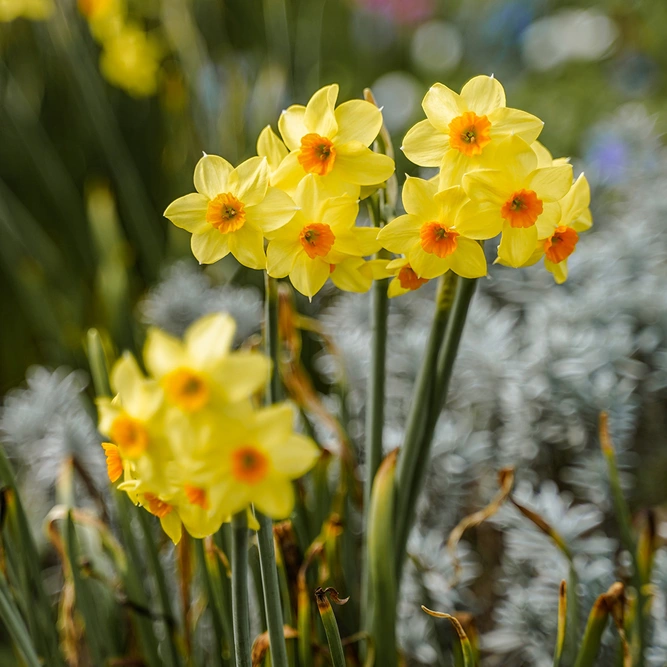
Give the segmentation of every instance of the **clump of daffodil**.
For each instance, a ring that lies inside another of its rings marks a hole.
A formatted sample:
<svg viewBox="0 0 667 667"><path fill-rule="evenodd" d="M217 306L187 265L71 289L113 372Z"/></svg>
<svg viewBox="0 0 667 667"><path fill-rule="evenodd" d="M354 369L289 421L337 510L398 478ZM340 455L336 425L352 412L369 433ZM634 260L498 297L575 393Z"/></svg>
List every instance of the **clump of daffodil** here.
<svg viewBox="0 0 667 667"><path fill-rule="evenodd" d="M114 399L98 399L99 429L110 441L103 444L109 478L136 503L159 518L165 531L175 543L180 539L182 527L197 538L213 534L232 515L253 505L275 519L287 518L293 508L294 498L291 482L311 468L320 453L314 442L294 431L294 414L290 404L284 403L258 410L252 398L265 386L270 374L270 360L259 352L231 351L235 328L234 320L226 314L211 314L195 322L180 340L156 329L149 329L143 359L150 376L144 376L133 356L126 353L114 366L110 377Z"/></svg>
<svg viewBox="0 0 667 667"><path fill-rule="evenodd" d="M195 165L194 184L197 192L181 197L168 206L164 215L176 225L192 233L191 244L193 254L201 263L208 264L216 262L231 253L241 264L254 269L264 269L266 265L264 242L265 235L285 225L295 215L296 207L292 199L284 192L269 185L269 166L266 158L250 158L235 168L220 156L206 155Z"/></svg>
<svg viewBox="0 0 667 667"><path fill-rule="evenodd" d="M365 291L369 289L373 278L372 269L365 266L363 257L376 252L379 248L376 228L355 226L358 210L358 200L348 195L331 196L324 183L309 174L298 185L294 195L295 201L299 208L290 222L271 233L267 251L267 270L269 275L276 278L288 276L294 287L305 296L312 297L321 289L329 277L342 289L353 291Z"/></svg>
<svg viewBox="0 0 667 667"><path fill-rule="evenodd" d="M482 237L468 234L459 227L460 214L468 198L462 186L454 186L438 192L438 182L409 177L404 184L402 196L406 214L398 217L379 231L378 239L387 250L405 255L411 271L415 274L417 279L430 279L440 276L450 270L464 278L476 278L486 275L487 269L486 260L481 245L475 240ZM408 272L404 270L403 279L406 285L416 283L410 280Z"/></svg>
<svg viewBox="0 0 667 667"><path fill-rule="evenodd" d="M373 186L385 182L394 172L394 162L390 157L373 152L369 148L378 135L382 125L382 113L376 106L364 100L351 100L335 107L339 89L337 83L325 87L316 92L305 107L301 105L293 105L282 113L278 126L284 142L289 151L272 177L272 184L289 192L294 191L301 180L311 173L324 183L330 192L337 194L346 193L356 198L359 194L361 186Z"/></svg>
<svg viewBox="0 0 667 667"><path fill-rule="evenodd" d="M517 135L503 141L494 152L492 163L496 168L481 169L467 173L463 179L463 187L471 200L462 208L456 229L472 238L491 238L502 232L498 255L500 261L514 268L524 265L531 257L538 241L551 236L558 225L561 213L558 201L566 195L572 183L572 167L568 164L539 167L537 153Z"/></svg>
<svg viewBox="0 0 667 667"><path fill-rule="evenodd" d="M506 107L506 99L503 87L495 78L487 76L476 76L463 86L460 95L440 83L433 84L421 103L428 119L416 124L406 135L402 148L406 156L414 163L426 167L440 167L441 187L461 184L463 176L468 171L486 166L495 143L509 136L517 136L530 143L538 138L544 123L535 116L523 111Z"/></svg>

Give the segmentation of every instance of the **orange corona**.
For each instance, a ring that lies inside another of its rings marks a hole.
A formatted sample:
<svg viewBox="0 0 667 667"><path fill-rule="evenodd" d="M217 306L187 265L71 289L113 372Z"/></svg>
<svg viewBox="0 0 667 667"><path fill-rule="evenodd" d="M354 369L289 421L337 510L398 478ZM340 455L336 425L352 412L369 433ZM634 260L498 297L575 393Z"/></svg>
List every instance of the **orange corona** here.
<svg viewBox="0 0 667 667"><path fill-rule="evenodd" d="M336 151L331 140L314 133L309 133L302 137L301 142L301 147L298 156L298 161L306 172L324 176L328 174L332 171L336 157Z"/></svg>
<svg viewBox="0 0 667 667"><path fill-rule="evenodd" d="M410 266L406 265L400 269L397 277L402 288L412 291L416 290L428 282L428 279L420 278Z"/></svg>
<svg viewBox="0 0 667 667"><path fill-rule="evenodd" d="M420 231L420 238L421 246L425 252L435 255L440 258L444 258L450 255L456 250L458 233L440 222L427 222L422 225Z"/></svg>
<svg viewBox="0 0 667 667"><path fill-rule="evenodd" d="M237 449L232 454L232 463L231 467L233 476L239 481L248 484L253 485L259 483L266 477L269 467L269 459L260 451L256 447L248 445Z"/></svg>
<svg viewBox="0 0 667 667"><path fill-rule="evenodd" d="M323 257L327 255L333 246L335 237L329 225L321 223L311 223L302 229L299 236L299 240L307 255L312 259L316 257Z"/></svg>
<svg viewBox="0 0 667 667"><path fill-rule="evenodd" d="M553 263L557 264L569 257L574 251L579 238L577 233L574 229L564 226L559 226L554 232L552 236L544 241L544 249L546 258Z"/></svg>
<svg viewBox="0 0 667 667"><path fill-rule="evenodd" d="M170 514L173 509L171 505L161 500L155 495L151 493L145 493L144 498L146 502L146 507L150 513L160 518L163 518L169 514Z"/></svg>
<svg viewBox="0 0 667 667"><path fill-rule="evenodd" d="M223 193L218 195L208 203L206 215L206 221L223 234L237 231L244 225L246 218L244 204L231 193Z"/></svg>
<svg viewBox="0 0 667 667"><path fill-rule="evenodd" d="M184 368L179 368L163 376L162 383L167 399L172 403L176 405L186 412L195 412L200 410L205 407L209 400L210 392L208 384L202 375L190 369Z"/></svg>
<svg viewBox="0 0 667 667"><path fill-rule="evenodd" d="M448 126L449 130L450 146L466 156L476 156L481 154L485 146L489 144L491 140L490 132L491 124L486 116L478 116L473 112L469 111L453 119Z"/></svg>
<svg viewBox="0 0 667 667"><path fill-rule="evenodd" d="M207 494L205 489L193 485L185 484L184 487L184 492L189 503L200 507L205 510L209 510L209 504Z"/></svg>
<svg viewBox="0 0 667 667"><path fill-rule="evenodd" d="M534 225L538 218L543 213L543 204L534 191L522 189L516 192L506 201L501 210L501 216L510 223L513 228L528 228Z"/></svg>
<svg viewBox="0 0 667 667"><path fill-rule="evenodd" d="M131 417L124 412L115 418L111 426L109 434L110 438L118 447L124 456L131 458L135 458L144 453L148 446L149 442L149 435L143 423Z"/></svg>

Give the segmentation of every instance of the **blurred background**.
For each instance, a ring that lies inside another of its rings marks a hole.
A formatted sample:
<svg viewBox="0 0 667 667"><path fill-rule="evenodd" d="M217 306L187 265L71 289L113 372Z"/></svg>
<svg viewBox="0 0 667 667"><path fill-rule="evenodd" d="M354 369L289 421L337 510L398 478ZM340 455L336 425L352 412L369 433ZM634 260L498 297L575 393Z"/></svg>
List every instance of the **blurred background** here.
<svg viewBox="0 0 667 667"><path fill-rule="evenodd" d="M409 126L424 117L419 103L429 86L437 80L457 90L476 73L495 74L507 89L508 105L534 113L546 122L541 139L555 156L571 156L576 172L585 170L593 189L594 230L582 241L570 263L570 281L558 288L540 267L514 272L493 266L476 297L454 379L450 406L438 432L419 524L411 540L412 565L405 588L404 649L417 666L438 664L439 634L429 618L412 619L416 603L464 608L479 614L487 648L504 665L550 665L560 563L544 541L509 512L497 520L508 536L501 557L495 528L467 546L459 591L447 589L446 536L462 515L493 495L497 467L516 464L525 503L544 513L571 541L583 562L582 595L591 600L618 575L618 549L596 427L599 410L608 410L633 509L665 506L667 465L667 242L665 238L667 161L661 136L667 117L667 3L653 0L78 0L0 0L0 397L5 396L0 422L1 436L34 491L35 523L52 492L59 457L72 450L99 473L100 460L86 373L85 332L93 325L118 349L139 349L144 324L157 324L176 334L205 311L228 310L239 320L239 341L260 329L262 274L238 267L232 257L204 271L191 258L188 235L167 222L161 213L173 199L192 190L193 167L204 150L237 162L254 154L257 133L291 103L303 103L322 85L338 81L344 101L372 87L397 148ZM344 352L342 364L306 342L304 351L317 386L325 392L346 370L347 398L327 399L360 442L368 345L367 296L325 293L311 303L297 301L300 310L320 317ZM390 352L388 445L399 444L410 390L430 319L432 295L429 286L392 304L393 335ZM667 665L665 596L658 614L650 665ZM663 548L655 563L667 597L667 553ZM420 171L397 154L398 178ZM657 526L664 542L667 534L662 518Z"/></svg>

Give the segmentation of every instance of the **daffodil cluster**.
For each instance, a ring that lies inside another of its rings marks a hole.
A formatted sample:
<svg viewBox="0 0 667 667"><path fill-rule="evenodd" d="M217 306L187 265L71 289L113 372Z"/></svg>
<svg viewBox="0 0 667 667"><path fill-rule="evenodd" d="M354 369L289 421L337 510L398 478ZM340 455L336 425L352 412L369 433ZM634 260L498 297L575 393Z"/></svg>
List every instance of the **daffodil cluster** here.
<svg viewBox="0 0 667 667"><path fill-rule="evenodd" d="M115 397L98 399L99 430L110 441L104 443L109 478L137 504L159 517L164 530L175 543L180 540L182 525L192 535L200 538L214 533L232 514L249 509L251 505L272 518L281 519L289 516L294 504L293 480L307 472L319 457L319 450L312 440L294 431L294 411L288 401L261 408L255 405L256 394L265 386L270 374L270 360L262 353L251 351L231 351L236 324L227 314L212 314L199 319L187 330L182 340L154 328L148 331L143 358L148 375L144 374L133 356L127 352L115 364L110 377Z"/></svg>
<svg viewBox="0 0 667 667"><path fill-rule="evenodd" d="M153 95L157 91L163 49L159 39L153 34L146 32L139 23L129 18L126 5L124 0L78 0L78 6L81 13L87 19L91 33L101 46L100 69L104 77L113 85L124 90L133 97L145 97Z"/></svg>
<svg viewBox="0 0 667 667"><path fill-rule="evenodd" d="M494 77L478 76L467 82L459 95L442 84L435 84L426 94L422 105L427 117L408 131L402 148L406 156L418 166L439 168L439 174L430 181L408 177L402 195L406 214L398 217L381 230L378 237L384 248L404 256L390 263L388 268L396 277L389 288L396 294L419 288L424 282L450 270L464 278L477 278L486 275L487 265L480 241L500 236L497 262L515 268L533 264L544 258L545 266L560 284L567 278L567 259L575 250L579 233L591 226L589 186L583 174L573 183L572 166L564 159L555 160L537 140L544 124L537 117L520 110L507 108L503 86Z"/></svg>
<svg viewBox="0 0 667 667"><path fill-rule="evenodd" d="M438 175L428 180L408 177L401 192L405 212L380 229L357 225L360 196L383 186L394 172L393 159L370 149L382 126L381 110L369 102L355 99L336 106L338 85L329 85L316 92L306 106L294 105L282 113L278 125L282 140L267 126L260 135L255 156L235 168L221 157L206 154L196 166L194 180L196 192L177 199L165 210L165 217L192 234L192 252L201 263L213 263L231 253L241 264L279 278L289 277L296 290L311 298L329 279L342 290L361 292L369 289L373 279L392 277L388 296L400 295L450 271L468 279L487 275L487 263L481 242L501 235L497 262L516 268L542 260L560 284L567 278L567 258L575 249L579 233L591 226L590 192L583 174L574 184L572 168L566 159L555 160L537 140L544 123L529 113L507 107L502 85L493 77L479 76L468 82L458 94L441 84L433 85L422 102L427 118L408 131L402 148L408 158L421 167L438 167ZM367 259L382 248L397 256Z"/></svg>

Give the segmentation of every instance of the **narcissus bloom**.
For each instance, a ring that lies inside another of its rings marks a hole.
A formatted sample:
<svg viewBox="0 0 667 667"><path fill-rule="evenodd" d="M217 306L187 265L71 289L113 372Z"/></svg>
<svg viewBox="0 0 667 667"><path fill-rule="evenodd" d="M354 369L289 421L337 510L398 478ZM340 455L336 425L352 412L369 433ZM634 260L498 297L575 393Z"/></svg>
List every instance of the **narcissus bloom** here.
<svg viewBox="0 0 667 667"><path fill-rule="evenodd" d="M387 156L375 153L368 148L376 138L382 126L382 113L375 105L363 100L352 100L335 107L339 89L337 83L325 87L316 92L305 107L301 105L293 105L283 112L279 121L279 129L286 146L290 151L271 180L274 185L291 193L305 176L312 174L323 180L330 191L336 194L346 193L357 198L361 186L377 185L387 180L394 172L394 161Z"/></svg>
<svg viewBox="0 0 667 667"><path fill-rule="evenodd" d="M22 17L32 20L41 20L46 19L53 13L54 7L53 0L0 0L0 22L10 22L17 18Z"/></svg>
<svg viewBox="0 0 667 667"><path fill-rule="evenodd" d="M318 182L313 175L309 175L300 182L295 193L295 199L300 209L290 222L271 234L267 252L267 270L270 276L280 278L288 275L295 288L305 296L312 297L320 290L330 276L335 280L343 280L342 273L333 278L341 263L351 257L360 258L371 254L379 249L376 229L356 227L355 223L358 212L358 201L349 196L330 197L322 182ZM341 268L345 271L352 267L348 265Z"/></svg>
<svg viewBox="0 0 667 667"><path fill-rule="evenodd" d="M418 289L428 282L428 279L420 278L410 265L407 258L397 258L390 261L386 266L387 270L393 277L389 285L387 294L389 298L399 296Z"/></svg>
<svg viewBox="0 0 667 667"><path fill-rule="evenodd" d="M388 251L405 254L410 266L419 279L432 279L445 273L450 269L462 277L475 278L486 275L487 268L484 253L478 242L459 229L458 220L461 209L468 197L459 185L438 192L438 183L417 178L408 178L404 184L402 196L406 214L398 217L379 231L378 239ZM408 280L408 273L404 272L404 279Z"/></svg>
<svg viewBox="0 0 667 667"><path fill-rule="evenodd" d="M231 351L236 326L234 320L229 315L216 313L202 317L187 329L182 341L156 328L149 329L144 350L145 364L152 376L158 380L163 391L166 404L192 416L221 411L231 404L234 412L240 409L237 404L248 399L266 383L270 370L270 360L261 353L245 351Z"/></svg>
<svg viewBox="0 0 667 667"><path fill-rule="evenodd" d="M416 124L406 135L402 148L406 156L413 162L421 166L441 168L441 188L461 184L462 177L468 171L486 166L486 160L493 145L504 138L513 135L520 137L529 143L535 140L541 132L543 122L535 116L523 111L506 107L505 93L501 84L493 77L477 76L464 85L460 95L439 83L431 87L421 104L428 118Z"/></svg>
<svg viewBox="0 0 667 667"><path fill-rule="evenodd" d="M195 169L194 184L197 192L183 196L169 205L164 215L176 225L192 233L191 245L193 254L201 263L208 264L216 262L231 253L241 264L254 269L264 269L266 264L264 248L264 235L281 227L293 217L296 209L294 202L287 194L269 185L269 166L266 159L258 157L251 158L235 168L220 156L206 155L198 163Z"/></svg>
<svg viewBox="0 0 667 667"><path fill-rule="evenodd" d="M560 206L557 202L568 192L572 183L572 167L568 164L546 167L538 167L538 157L529 145L517 136L502 141L492 158L499 168L478 170L464 175L463 186L471 199L463 208L456 229L472 238L492 238L502 231L502 236L498 251L500 261L512 267L520 267L529 260L539 239L550 237L557 226L560 215Z"/></svg>

